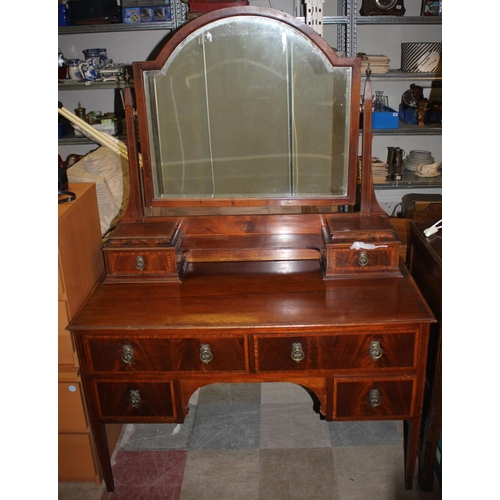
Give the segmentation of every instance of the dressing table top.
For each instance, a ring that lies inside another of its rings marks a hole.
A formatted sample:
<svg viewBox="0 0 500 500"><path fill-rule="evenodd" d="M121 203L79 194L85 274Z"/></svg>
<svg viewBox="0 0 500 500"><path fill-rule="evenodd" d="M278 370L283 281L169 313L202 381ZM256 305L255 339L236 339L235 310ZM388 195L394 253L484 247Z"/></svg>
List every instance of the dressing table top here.
<svg viewBox="0 0 500 500"><path fill-rule="evenodd" d="M323 280L318 261L239 263L194 263L189 265L182 283L172 284L130 284L102 285L97 288L71 326L72 330L97 328L198 329L254 328L280 326L309 327L344 326L367 323L390 324L433 321L433 317L412 280L402 265L402 278L342 280L331 282Z"/></svg>

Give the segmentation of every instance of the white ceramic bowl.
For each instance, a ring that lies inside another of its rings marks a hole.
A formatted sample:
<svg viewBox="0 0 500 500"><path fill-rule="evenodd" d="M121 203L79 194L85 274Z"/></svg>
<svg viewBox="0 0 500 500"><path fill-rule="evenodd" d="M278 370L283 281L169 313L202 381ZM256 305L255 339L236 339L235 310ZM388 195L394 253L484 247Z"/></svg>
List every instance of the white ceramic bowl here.
<svg viewBox="0 0 500 500"><path fill-rule="evenodd" d="M423 150L411 150L409 156L414 159L423 160L425 160L431 158L431 152Z"/></svg>
<svg viewBox="0 0 500 500"><path fill-rule="evenodd" d="M434 159L431 155L429 158L423 159L416 159L411 157L407 155L403 160L411 164L417 165L422 163L423 164L429 164L434 162Z"/></svg>

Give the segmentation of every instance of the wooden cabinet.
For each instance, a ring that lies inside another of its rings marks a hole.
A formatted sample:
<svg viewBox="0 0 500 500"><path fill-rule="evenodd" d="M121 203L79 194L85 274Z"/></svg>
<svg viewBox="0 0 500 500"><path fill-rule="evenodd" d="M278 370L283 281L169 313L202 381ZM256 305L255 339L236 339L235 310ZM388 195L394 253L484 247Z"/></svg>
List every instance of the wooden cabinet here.
<svg viewBox="0 0 500 500"><path fill-rule="evenodd" d="M423 410L423 419L420 437L419 450L420 454L419 465L419 486L422 491L429 491L433 489L437 446L441 436L442 418L442 234L441 230L427 238L422 232L437 220L430 215L428 220L410 222L410 237L408 253L408 266L423 295L431 308L438 321L431 328L429 340L429 348Z"/></svg>
<svg viewBox="0 0 500 500"><path fill-rule="evenodd" d="M104 270L104 263L101 249L102 245L95 185L91 183L72 184L70 188L76 195L76 201L58 205L58 380L59 481L94 481L99 484L102 479L84 400L83 390L81 385L79 364L71 334L66 327L94 286ZM115 426L109 428L109 437L110 445L115 445L121 427Z"/></svg>

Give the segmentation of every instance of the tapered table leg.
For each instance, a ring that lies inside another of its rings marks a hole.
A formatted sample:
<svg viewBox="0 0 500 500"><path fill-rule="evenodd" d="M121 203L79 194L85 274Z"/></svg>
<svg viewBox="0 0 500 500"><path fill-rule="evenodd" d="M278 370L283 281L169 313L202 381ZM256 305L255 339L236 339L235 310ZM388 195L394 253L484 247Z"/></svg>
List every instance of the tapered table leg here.
<svg viewBox="0 0 500 500"><path fill-rule="evenodd" d="M412 490L415 473L416 462L419 439L419 435L421 420L420 418L418 419L404 421L404 441L405 463L405 488L408 490Z"/></svg>
<svg viewBox="0 0 500 500"><path fill-rule="evenodd" d="M114 491L114 482L108 445L105 424L96 423L92 423L92 428L98 456L107 491L111 492Z"/></svg>

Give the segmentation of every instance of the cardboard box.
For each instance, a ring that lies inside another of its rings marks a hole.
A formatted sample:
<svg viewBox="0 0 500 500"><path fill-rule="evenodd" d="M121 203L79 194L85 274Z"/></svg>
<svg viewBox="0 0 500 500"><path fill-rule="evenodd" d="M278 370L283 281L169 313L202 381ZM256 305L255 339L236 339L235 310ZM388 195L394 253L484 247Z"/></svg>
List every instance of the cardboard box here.
<svg viewBox="0 0 500 500"><path fill-rule="evenodd" d="M123 23L130 24L171 21L171 13L170 6L166 5L157 6L127 7L122 9L122 13Z"/></svg>
<svg viewBox="0 0 500 500"><path fill-rule="evenodd" d="M393 109L389 107L384 106L384 110L381 112L373 112L372 117L372 129L393 129L398 128L398 120L399 122L398 112Z"/></svg>

